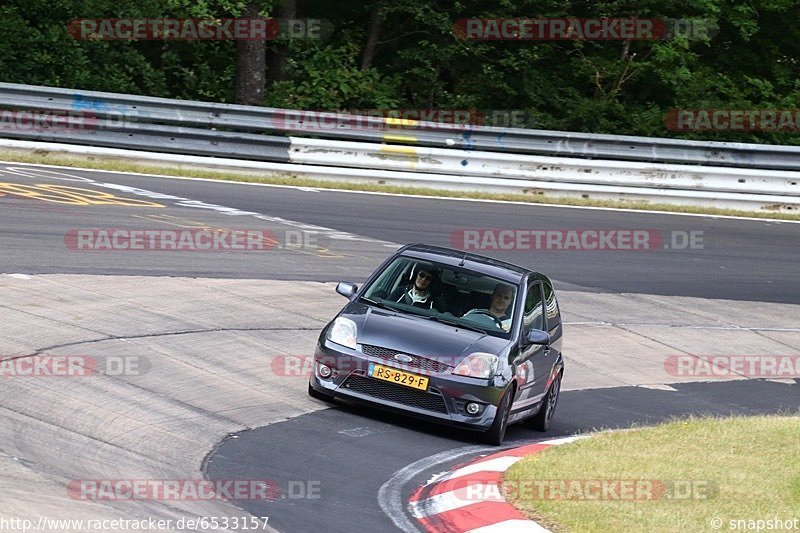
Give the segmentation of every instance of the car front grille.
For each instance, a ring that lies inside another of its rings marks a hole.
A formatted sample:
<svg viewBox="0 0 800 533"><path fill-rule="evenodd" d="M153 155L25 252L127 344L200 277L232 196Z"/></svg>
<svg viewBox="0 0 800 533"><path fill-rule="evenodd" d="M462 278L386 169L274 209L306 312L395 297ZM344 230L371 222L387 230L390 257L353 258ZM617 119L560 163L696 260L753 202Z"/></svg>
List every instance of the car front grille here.
<svg viewBox="0 0 800 533"><path fill-rule="evenodd" d="M439 394L414 389L355 374L351 374L342 385L342 388L377 398L427 410L447 414L448 412L443 397Z"/></svg>
<svg viewBox="0 0 800 533"><path fill-rule="evenodd" d="M440 361L411 354L405 354L412 358L412 361L403 364L405 369L419 368L419 369L431 372L443 373L448 371L454 367ZM396 363L400 363L394 357L396 354L403 353L392 349L372 345L364 344L362 347L362 352L367 355Z"/></svg>

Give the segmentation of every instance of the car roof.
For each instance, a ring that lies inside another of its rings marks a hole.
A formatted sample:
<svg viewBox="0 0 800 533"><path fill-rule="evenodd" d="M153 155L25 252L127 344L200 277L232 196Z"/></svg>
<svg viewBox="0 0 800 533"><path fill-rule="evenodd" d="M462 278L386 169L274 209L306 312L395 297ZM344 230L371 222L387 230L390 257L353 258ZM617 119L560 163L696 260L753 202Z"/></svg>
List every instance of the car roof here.
<svg viewBox="0 0 800 533"><path fill-rule="evenodd" d="M424 244L410 244L397 251L399 255L438 262L450 266L459 266L498 278L508 282L519 283L525 275L531 273L538 277L547 278L539 273L526 268L503 261L465 251ZM463 259L465 264L460 265Z"/></svg>

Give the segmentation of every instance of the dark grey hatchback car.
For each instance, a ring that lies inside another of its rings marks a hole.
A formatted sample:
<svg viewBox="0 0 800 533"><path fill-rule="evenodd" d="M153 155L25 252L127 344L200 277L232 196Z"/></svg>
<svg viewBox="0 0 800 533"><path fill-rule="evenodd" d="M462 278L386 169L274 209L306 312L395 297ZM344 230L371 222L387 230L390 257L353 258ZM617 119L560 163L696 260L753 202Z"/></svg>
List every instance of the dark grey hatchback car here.
<svg viewBox="0 0 800 533"><path fill-rule="evenodd" d="M351 300L322 331L318 342L308 392L317 399L328 400L339 397L396 412L482 432L483 440L494 445L502 444L508 424L523 420L536 430L547 431L557 406L563 373L561 314L552 284L545 275L495 259L451 249L418 244L403 247L381 265L360 290L352 283L340 282L335 290Z"/></svg>

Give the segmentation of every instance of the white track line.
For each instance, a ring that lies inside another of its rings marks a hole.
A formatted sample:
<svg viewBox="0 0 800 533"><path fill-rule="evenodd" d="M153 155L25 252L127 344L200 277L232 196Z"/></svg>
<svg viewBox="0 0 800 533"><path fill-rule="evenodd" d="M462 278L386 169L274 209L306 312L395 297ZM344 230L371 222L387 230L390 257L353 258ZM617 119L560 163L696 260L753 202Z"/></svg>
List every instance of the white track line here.
<svg viewBox="0 0 800 533"><path fill-rule="evenodd" d="M359 191L330 188L318 188L318 192L328 191L351 194L362 194L438 200L472 202L495 203L533 207L546 207L568 209L577 209L646 214L653 214L675 216L700 217L714 219L724 219L776 223L785 223L800 224L800 220L791 220L704 214L694 213L685 213L665 211L586 206L580 206L485 199L464 198L441 196L433 196L367 191ZM6 164L18 166L44 167L91 172L110 173L180 180L204 181L220 184L229 184L284 188L299 190L308 190L312 188L299 186L243 182L202 178L195 178L108 170L90 169L53 165L21 163L0 161L0 164ZM223 169L219 172L236 172L228 169Z"/></svg>

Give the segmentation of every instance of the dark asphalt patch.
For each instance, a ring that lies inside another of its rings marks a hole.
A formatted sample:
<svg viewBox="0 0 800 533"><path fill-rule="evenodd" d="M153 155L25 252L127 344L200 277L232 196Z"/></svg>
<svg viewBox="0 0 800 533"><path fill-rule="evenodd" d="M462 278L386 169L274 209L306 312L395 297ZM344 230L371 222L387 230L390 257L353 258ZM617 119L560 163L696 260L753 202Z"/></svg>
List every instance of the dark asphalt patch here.
<svg viewBox="0 0 800 533"><path fill-rule="evenodd" d="M286 532L326 531L349 533L356 531L384 531L397 529L383 513L377 499L378 490L395 472L420 459L442 452L478 444L474 434L339 402L336 408L313 412L284 422L245 432L220 444L207 461L205 476L210 479L275 479L283 489L289 481L319 482L319 499L279 499L275 501L238 501L234 504L256 516L270 516L270 526ZM622 428L650 425L676 417L708 415L747 415L800 412L800 379L793 385L762 380L675 384L675 392L639 387L627 387L563 392L553 426L545 435L516 424L509 428L505 445L515 445L604 428ZM404 502L412 491L436 473L468 460L471 456L461 456L427 471L421 471L403 488Z"/></svg>

